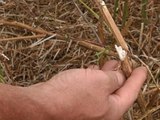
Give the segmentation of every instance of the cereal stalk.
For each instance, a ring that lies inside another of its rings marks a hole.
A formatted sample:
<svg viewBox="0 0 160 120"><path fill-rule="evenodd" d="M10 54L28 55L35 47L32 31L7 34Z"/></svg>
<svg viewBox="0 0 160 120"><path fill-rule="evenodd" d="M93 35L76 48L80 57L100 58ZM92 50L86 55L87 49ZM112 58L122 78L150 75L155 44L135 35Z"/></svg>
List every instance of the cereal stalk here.
<svg viewBox="0 0 160 120"><path fill-rule="evenodd" d="M107 23L111 30L113 34L116 39L117 43L128 53L129 52L128 47L120 31L114 21L106 5L105 6L105 2L102 0L94 0L100 10L101 13L105 22ZM122 68L125 73L127 77L129 77L132 71L132 66L129 60L129 58L127 55L122 63Z"/></svg>

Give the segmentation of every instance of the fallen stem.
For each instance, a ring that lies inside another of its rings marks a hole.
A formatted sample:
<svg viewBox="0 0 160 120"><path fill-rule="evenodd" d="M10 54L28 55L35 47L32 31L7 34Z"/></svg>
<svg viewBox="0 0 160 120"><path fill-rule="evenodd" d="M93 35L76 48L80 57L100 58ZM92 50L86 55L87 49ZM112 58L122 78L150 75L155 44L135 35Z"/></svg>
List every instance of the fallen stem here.
<svg viewBox="0 0 160 120"><path fill-rule="evenodd" d="M45 37L47 35L42 34L41 35L37 35L27 36L23 36L10 38L6 38L0 39L0 42L13 41L23 40L27 40L39 38Z"/></svg>
<svg viewBox="0 0 160 120"><path fill-rule="evenodd" d="M45 34L50 35L54 33L51 33L39 28L33 28L33 27L20 22L14 21L12 21L0 20L0 25L10 25L11 26L20 27L31 31L34 32L42 34Z"/></svg>
<svg viewBox="0 0 160 120"><path fill-rule="evenodd" d="M146 114L145 114L141 117L138 119L136 120L142 120L148 116L150 114L154 113L154 112L159 110L160 109L160 105L146 112Z"/></svg>
<svg viewBox="0 0 160 120"><path fill-rule="evenodd" d="M102 52L102 51L106 54L112 56L117 56L117 54L115 52L107 50L103 47L101 47L97 45L84 41L72 41L77 43L78 43L78 44L91 50L93 50L97 52Z"/></svg>

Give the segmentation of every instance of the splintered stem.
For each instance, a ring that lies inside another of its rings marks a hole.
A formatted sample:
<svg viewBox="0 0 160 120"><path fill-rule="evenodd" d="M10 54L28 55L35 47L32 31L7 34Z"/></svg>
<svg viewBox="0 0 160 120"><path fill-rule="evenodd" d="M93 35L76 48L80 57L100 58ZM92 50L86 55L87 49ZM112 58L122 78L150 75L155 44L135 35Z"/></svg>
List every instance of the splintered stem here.
<svg viewBox="0 0 160 120"><path fill-rule="evenodd" d="M106 5L105 6L105 2L102 0L94 0L100 10L101 14L102 14L103 18L110 28L119 45L127 52L129 52L127 44L124 39L120 31L114 21ZM127 77L129 77L132 71L132 66L129 60L128 56L126 56L126 57L122 63L122 68L125 73Z"/></svg>

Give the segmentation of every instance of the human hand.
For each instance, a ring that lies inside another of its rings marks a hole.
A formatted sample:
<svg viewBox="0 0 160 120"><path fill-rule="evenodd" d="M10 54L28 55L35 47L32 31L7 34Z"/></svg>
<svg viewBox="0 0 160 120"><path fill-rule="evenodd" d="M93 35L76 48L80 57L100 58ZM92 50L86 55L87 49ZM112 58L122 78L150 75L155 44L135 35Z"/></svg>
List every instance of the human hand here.
<svg viewBox="0 0 160 120"><path fill-rule="evenodd" d="M48 112L51 118L55 120L116 120L120 119L123 115L135 101L142 86L145 80L147 75L147 71L145 67L140 67L134 70L129 78L126 80L123 73L120 71L114 71L117 66L118 62L113 60L107 62L102 68L101 70L95 69L74 69L65 71L60 73L53 77L50 81L32 86L27 88L27 89L34 100L38 102L42 106L44 110Z"/></svg>

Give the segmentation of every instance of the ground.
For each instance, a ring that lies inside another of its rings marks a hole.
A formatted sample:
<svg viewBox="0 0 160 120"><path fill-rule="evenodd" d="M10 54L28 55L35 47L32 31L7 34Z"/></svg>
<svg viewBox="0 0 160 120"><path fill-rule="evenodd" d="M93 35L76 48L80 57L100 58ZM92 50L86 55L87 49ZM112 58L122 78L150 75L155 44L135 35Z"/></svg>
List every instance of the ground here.
<svg viewBox="0 0 160 120"><path fill-rule="evenodd" d="M104 20L97 6L94 2L96 0L69 0L71 1L63 0L0 0L0 50L1 72L0 70L1 78L1 82L14 85L27 86L44 81L48 80L58 72L72 68L85 68L91 64L102 64L106 60L115 59L119 60L114 47L117 43L110 29ZM133 1L129 0L105 0L107 6L129 47L130 54L129 52L130 61L136 66L145 65L148 69L149 73L147 81L142 89L142 103L139 104L135 103L125 117L126 120L138 119L139 120L160 120L160 106L159 93L158 89L160 89L159 85L160 75L160 0L137 0Z"/></svg>

